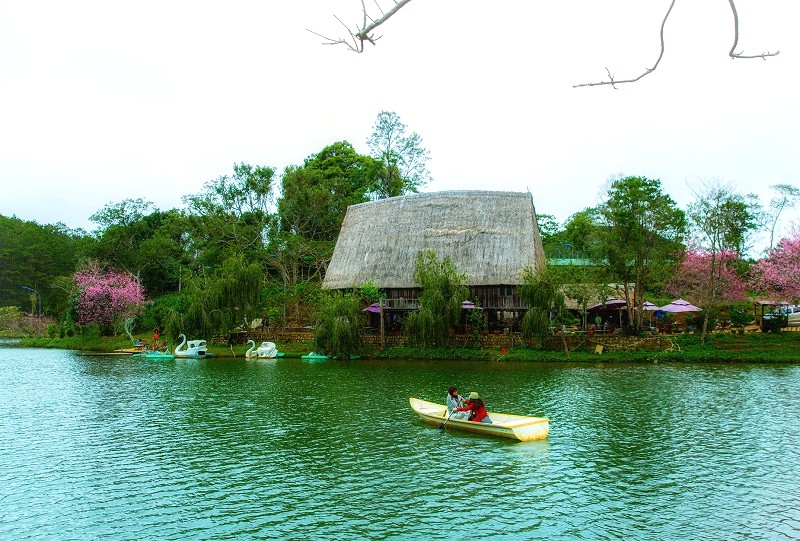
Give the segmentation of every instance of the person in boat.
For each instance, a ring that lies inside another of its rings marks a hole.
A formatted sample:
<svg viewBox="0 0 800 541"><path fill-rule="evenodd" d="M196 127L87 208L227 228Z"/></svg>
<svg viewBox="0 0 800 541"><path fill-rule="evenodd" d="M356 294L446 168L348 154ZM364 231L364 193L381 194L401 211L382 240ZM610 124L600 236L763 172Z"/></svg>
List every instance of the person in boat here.
<svg viewBox="0 0 800 541"><path fill-rule="evenodd" d="M452 419L469 420L471 412L467 411L453 411L457 408L465 407L465 401L458 393L456 386L450 386L446 397L447 413L451 416L448 418Z"/></svg>
<svg viewBox="0 0 800 541"><path fill-rule="evenodd" d="M475 422L492 423L491 419L488 416L483 400L478 393L473 391L469 396L463 407L455 408L454 411L458 412L463 411L467 411L471 413L470 421Z"/></svg>

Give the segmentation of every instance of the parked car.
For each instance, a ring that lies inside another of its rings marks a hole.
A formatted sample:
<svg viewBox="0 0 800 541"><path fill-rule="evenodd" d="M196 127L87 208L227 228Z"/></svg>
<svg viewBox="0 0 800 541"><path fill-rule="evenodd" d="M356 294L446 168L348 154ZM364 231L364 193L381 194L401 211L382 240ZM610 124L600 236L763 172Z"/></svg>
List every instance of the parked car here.
<svg viewBox="0 0 800 541"><path fill-rule="evenodd" d="M783 306L764 314L761 324L762 333L770 330L777 331L784 327L791 327L800 326L800 305Z"/></svg>

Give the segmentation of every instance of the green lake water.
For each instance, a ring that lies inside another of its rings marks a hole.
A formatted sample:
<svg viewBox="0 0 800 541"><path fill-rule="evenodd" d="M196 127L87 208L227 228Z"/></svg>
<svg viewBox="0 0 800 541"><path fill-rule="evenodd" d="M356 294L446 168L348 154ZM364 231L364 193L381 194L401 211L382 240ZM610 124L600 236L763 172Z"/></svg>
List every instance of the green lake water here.
<svg viewBox="0 0 800 541"><path fill-rule="evenodd" d="M69 351L0 348L0 540L335 539L770 540L800 539L800 365L590 364L382 361L329 362L217 360L148 361L123 357L83 357ZM450 384L485 394L488 410L550 417L548 441L521 443L441 430L420 422L407 403L410 395L441 403Z"/></svg>

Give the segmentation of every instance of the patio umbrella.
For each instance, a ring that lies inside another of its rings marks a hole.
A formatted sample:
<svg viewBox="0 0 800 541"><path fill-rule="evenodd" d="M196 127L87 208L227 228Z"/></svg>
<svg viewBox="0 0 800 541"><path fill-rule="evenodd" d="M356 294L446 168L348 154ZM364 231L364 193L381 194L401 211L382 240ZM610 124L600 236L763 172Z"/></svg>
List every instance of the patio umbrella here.
<svg viewBox="0 0 800 541"><path fill-rule="evenodd" d="M380 311L380 305L377 303L372 303L366 308L361 311L364 312L379 313Z"/></svg>
<svg viewBox="0 0 800 541"><path fill-rule="evenodd" d="M462 309L481 309L481 308L477 306L474 302L467 300L466 300L462 302Z"/></svg>
<svg viewBox="0 0 800 541"><path fill-rule="evenodd" d="M595 310L603 308L615 309L619 309L627 305L625 300L618 299L614 297L608 297L604 302L591 306L586 310Z"/></svg>
<svg viewBox="0 0 800 541"><path fill-rule="evenodd" d="M645 303L644 301L642 308L645 310L652 311L656 311L660 309L660 307L648 301L646 301Z"/></svg>
<svg viewBox="0 0 800 541"><path fill-rule="evenodd" d="M688 312L698 312L702 310L702 309L682 299L676 299L670 303L660 308L660 310L667 312L675 313Z"/></svg>

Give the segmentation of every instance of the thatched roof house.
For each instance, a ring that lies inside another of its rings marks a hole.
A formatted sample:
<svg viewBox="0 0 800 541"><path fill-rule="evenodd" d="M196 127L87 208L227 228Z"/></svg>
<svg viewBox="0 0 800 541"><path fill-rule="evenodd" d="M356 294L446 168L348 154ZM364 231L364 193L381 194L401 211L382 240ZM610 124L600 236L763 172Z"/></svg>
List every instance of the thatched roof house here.
<svg viewBox="0 0 800 541"><path fill-rule="evenodd" d="M370 282L386 290L390 298L416 297L413 291L418 286L413 279L416 256L420 251L433 250L439 258L449 257L458 271L467 273L467 284L484 307L513 308L520 304L512 299L513 287L522 283L523 272L526 267L541 268L546 265L531 193L488 191L446 191L442 192L413 194L350 206L347 211L336 246L322 286L328 289L352 288Z"/></svg>

